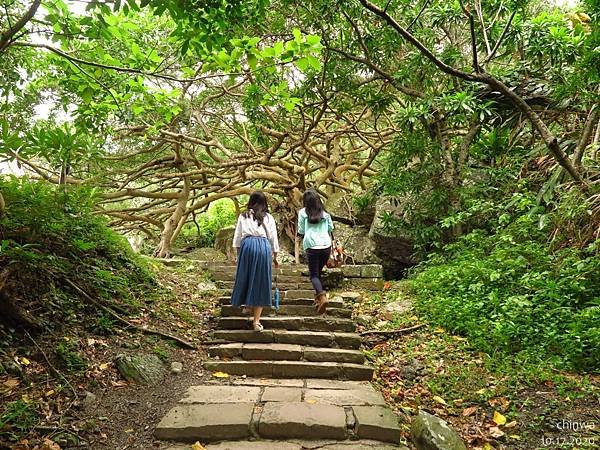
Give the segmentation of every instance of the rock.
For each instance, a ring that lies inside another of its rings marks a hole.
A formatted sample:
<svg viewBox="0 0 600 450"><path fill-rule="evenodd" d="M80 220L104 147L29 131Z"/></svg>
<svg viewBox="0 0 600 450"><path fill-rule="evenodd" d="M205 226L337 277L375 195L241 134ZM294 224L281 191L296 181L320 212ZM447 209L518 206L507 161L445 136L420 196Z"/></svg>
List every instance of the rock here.
<svg viewBox="0 0 600 450"><path fill-rule="evenodd" d="M9 359L6 359L2 361L2 365L5 372L16 377L20 377L21 379L24 375L24 372L22 367L21 366L21 365L14 361Z"/></svg>
<svg viewBox="0 0 600 450"><path fill-rule="evenodd" d="M424 411L420 411L417 417L413 419L411 427L411 437L413 442L418 450L466 450L466 446L458 434L443 420Z"/></svg>
<svg viewBox="0 0 600 450"><path fill-rule="evenodd" d="M425 366L421 361L417 360L413 360L408 362L403 366L401 370L403 378L409 381L412 381L424 375L425 370Z"/></svg>
<svg viewBox="0 0 600 450"><path fill-rule="evenodd" d="M406 313L412 309L412 302L408 299L401 299L403 300L398 300L387 304L384 308L384 313L390 313L393 315L400 315Z"/></svg>
<svg viewBox="0 0 600 450"><path fill-rule="evenodd" d="M197 291L200 294L207 292L205 293L210 293L214 291L219 290L214 282L208 282L204 281L199 283L198 282Z"/></svg>
<svg viewBox="0 0 600 450"><path fill-rule="evenodd" d="M85 391L84 397L82 401L82 404L84 408L88 408L90 407L96 402L97 398L94 394L88 391Z"/></svg>
<svg viewBox="0 0 600 450"><path fill-rule="evenodd" d="M336 222L334 231L336 239L339 239L348 254L352 258L351 262L355 264L382 264L382 260L375 253L376 248L375 243L369 236L369 227L357 226L352 227L348 225Z"/></svg>
<svg viewBox="0 0 600 450"><path fill-rule="evenodd" d="M407 207L407 201L400 201L396 198L382 196L377 199L376 204L376 212L375 217L368 233L369 238L373 243L373 252L381 259L386 277L391 278L397 278L402 275L405 269L416 264L418 261L414 255L413 239L407 235L394 235L386 231L382 218L387 215L391 215L400 220L406 219L406 215L404 211Z"/></svg>
<svg viewBox="0 0 600 450"><path fill-rule="evenodd" d="M323 283L323 287L327 290L334 289L342 284L344 277L340 268L331 268L333 269L326 268L323 273L321 278Z"/></svg>
<svg viewBox="0 0 600 450"><path fill-rule="evenodd" d="M171 367L171 372L177 374L182 372L183 368L183 364L180 362L172 362Z"/></svg>
<svg viewBox="0 0 600 450"><path fill-rule="evenodd" d="M164 367L157 355L118 355L115 360L117 368L123 377L129 381L138 383L151 385L160 382L164 376Z"/></svg>
<svg viewBox="0 0 600 450"><path fill-rule="evenodd" d="M373 317L368 315L364 315L364 314L356 317L355 320L357 324L364 326L368 325L373 319Z"/></svg>
<svg viewBox="0 0 600 450"><path fill-rule="evenodd" d="M229 227L225 227L221 229L216 233L214 245L215 249L226 255L226 260L231 261L235 260L235 251L232 246L234 233L235 233L235 229L234 225Z"/></svg>

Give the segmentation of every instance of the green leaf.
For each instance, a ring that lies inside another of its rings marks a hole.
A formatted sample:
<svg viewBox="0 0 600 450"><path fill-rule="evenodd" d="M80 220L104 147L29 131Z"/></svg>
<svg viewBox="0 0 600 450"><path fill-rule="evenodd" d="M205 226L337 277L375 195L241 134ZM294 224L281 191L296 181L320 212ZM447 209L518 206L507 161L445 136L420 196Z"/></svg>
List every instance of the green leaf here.
<svg viewBox="0 0 600 450"><path fill-rule="evenodd" d="M92 100L95 92L92 88L88 86L81 93L81 97L86 104L89 104Z"/></svg>

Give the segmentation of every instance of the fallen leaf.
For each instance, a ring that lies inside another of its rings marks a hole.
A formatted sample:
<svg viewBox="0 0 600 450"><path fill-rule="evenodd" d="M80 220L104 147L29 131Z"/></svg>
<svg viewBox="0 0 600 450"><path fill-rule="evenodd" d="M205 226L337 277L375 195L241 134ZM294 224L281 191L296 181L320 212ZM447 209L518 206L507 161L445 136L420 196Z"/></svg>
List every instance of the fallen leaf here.
<svg viewBox="0 0 600 450"><path fill-rule="evenodd" d="M462 416L466 417L471 415L475 413L478 408L477 406L471 406L463 410L462 415Z"/></svg>
<svg viewBox="0 0 600 450"><path fill-rule="evenodd" d="M434 333L439 334L443 333L446 331L443 328L439 327L434 330Z"/></svg>
<svg viewBox="0 0 600 450"><path fill-rule="evenodd" d="M497 427L491 427L489 430L491 436L495 438L499 438L503 436L506 434Z"/></svg>
<svg viewBox="0 0 600 450"><path fill-rule="evenodd" d="M520 440L520 436L518 435L509 435L509 438L515 440Z"/></svg>
<svg viewBox="0 0 600 450"><path fill-rule="evenodd" d="M46 397L50 397L50 396L54 395L55 391L54 390L50 390L46 392L45 395Z"/></svg>
<svg viewBox="0 0 600 450"><path fill-rule="evenodd" d="M106 370L109 366L111 364L107 363L103 363L99 365L99 369L102 370Z"/></svg>
<svg viewBox="0 0 600 450"><path fill-rule="evenodd" d="M506 417L497 411L494 411L493 419L492 419L494 423L496 423L498 426L505 425L507 421Z"/></svg>
<svg viewBox="0 0 600 450"><path fill-rule="evenodd" d="M61 448L58 444L47 438L43 441L41 448L39 449L42 450L61 450Z"/></svg>
<svg viewBox="0 0 600 450"><path fill-rule="evenodd" d="M206 450L206 449L200 442L196 442L191 446L191 450Z"/></svg>
<svg viewBox="0 0 600 450"><path fill-rule="evenodd" d="M215 372L212 374L214 377L221 378L227 378L231 376L227 373L218 371L219 372Z"/></svg>
<svg viewBox="0 0 600 450"><path fill-rule="evenodd" d="M505 425L505 428L512 428L516 426L517 424L517 422L513 420L513 421L510 422Z"/></svg>
<svg viewBox="0 0 600 450"><path fill-rule="evenodd" d="M484 444L483 449L484 450L494 450L494 447L488 442Z"/></svg>
<svg viewBox="0 0 600 450"><path fill-rule="evenodd" d="M26 366L30 365L31 364L30 360L26 359L28 358L22 357L21 359L21 363Z"/></svg>
<svg viewBox="0 0 600 450"><path fill-rule="evenodd" d="M304 401L307 403L312 404L316 404L317 402L317 400L313 399L308 399Z"/></svg>
<svg viewBox="0 0 600 450"><path fill-rule="evenodd" d="M125 381L113 381L115 380L111 381L111 385L114 387L124 387L128 386L128 383Z"/></svg>
<svg viewBox="0 0 600 450"><path fill-rule="evenodd" d="M447 405L446 401L442 398L438 396L433 396L432 399L436 402L443 405Z"/></svg>
<svg viewBox="0 0 600 450"><path fill-rule="evenodd" d="M123 431L126 433L131 433L135 431L132 429L128 429Z"/></svg>

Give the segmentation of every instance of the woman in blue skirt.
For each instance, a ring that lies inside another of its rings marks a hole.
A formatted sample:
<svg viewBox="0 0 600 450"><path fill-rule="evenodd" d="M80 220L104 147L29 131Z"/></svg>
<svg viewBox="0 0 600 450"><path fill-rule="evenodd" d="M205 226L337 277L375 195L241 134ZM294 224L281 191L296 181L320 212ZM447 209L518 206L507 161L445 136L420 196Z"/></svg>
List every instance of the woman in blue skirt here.
<svg viewBox="0 0 600 450"><path fill-rule="evenodd" d="M263 327L260 321L263 308L271 305L272 277L272 262L275 267L279 267L277 256L279 249L276 224L274 219L269 213L265 195L260 190L252 193L248 202L246 211L239 216L237 223L232 246L237 249L237 265L235 281L231 301L232 305L252 309L253 315L253 327L255 331L262 331Z"/></svg>

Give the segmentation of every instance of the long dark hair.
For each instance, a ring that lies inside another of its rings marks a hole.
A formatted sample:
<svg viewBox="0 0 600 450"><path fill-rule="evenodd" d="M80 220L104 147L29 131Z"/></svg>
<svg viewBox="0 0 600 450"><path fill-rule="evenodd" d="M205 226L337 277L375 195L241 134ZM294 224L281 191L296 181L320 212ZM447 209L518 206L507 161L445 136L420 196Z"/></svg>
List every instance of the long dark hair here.
<svg viewBox="0 0 600 450"><path fill-rule="evenodd" d="M248 218L251 214L258 223L260 225L262 225L265 217L268 212L269 212L266 197L261 191L254 191L250 196L249 200L247 204L247 211L243 212L244 217Z"/></svg>
<svg viewBox="0 0 600 450"><path fill-rule="evenodd" d="M314 224L319 223L324 218L325 209L318 193L314 189L310 189L305 191L303 195L303 205L306 211L308 218L308 222Z"/></svg>

